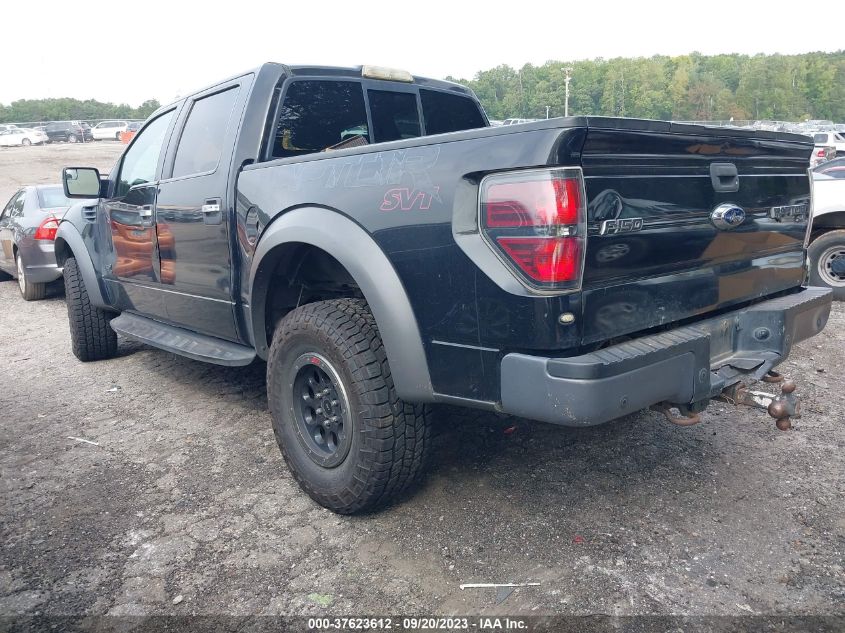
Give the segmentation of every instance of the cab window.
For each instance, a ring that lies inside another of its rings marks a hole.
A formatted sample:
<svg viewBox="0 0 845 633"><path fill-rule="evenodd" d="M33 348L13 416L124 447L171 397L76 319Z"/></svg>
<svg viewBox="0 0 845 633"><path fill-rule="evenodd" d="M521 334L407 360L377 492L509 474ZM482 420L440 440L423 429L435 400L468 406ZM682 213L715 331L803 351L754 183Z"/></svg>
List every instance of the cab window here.
<svg viewBox="0 0 845 633"><path fill-rule="evenodd" d="M418 111L416 94L409 92L398 92L375 90L368 90L368 97L371 113L374 142L384 142L421 136L419 111Z"/></svg>
<svg viewBox="0 0 845 633"><path fill-rule="evenodd" d="M426 135L445 133L484 127L485 123L479 107L475 101L469 97L428 89L421 89L420 94L426 131Z"/></svg>
<svg viewBox="0 0 845 633"><path fill-rule="evenodd" d="M290 83L285 94L273 143L272 157L277 158L302 155L327 150L369 143L369 133L362 86L359 82L324 80L298 80Z"/></svg>
<svg viewBox="0 0 845 633"><path fill-rule="evenodd" d="M138 134L133 143L124 156L119 173L115 196L120 197L125 195L131 187L151 182L155 179L158 161L166 135L175 111L171 110L152 121Z"/></svg>
<svg viewBox="0 0 845 633"><path fill-rule="evenodd" d="M230 121L239 87L234 87L199 99L194 102L180 138L175 158L172 177L177 177L214 171L217 167L222 153L224 140Z"/></svg>

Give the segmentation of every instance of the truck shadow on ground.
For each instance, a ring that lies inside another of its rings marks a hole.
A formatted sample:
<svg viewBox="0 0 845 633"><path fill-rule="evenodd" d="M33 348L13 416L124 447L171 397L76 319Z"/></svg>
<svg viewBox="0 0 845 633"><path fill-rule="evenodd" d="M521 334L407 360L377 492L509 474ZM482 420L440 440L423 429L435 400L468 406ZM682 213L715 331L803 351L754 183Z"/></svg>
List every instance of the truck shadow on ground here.
<svg viewBox="0 0 845 633"><path fill-rule="evenodd" d="M565 486L579 477L612 479L615 485L634 485L643 479L657 480L667 484L699 478L722 448L716 439L718 427L704 424L696 428L684 429L667 424L659 414L643 411L600 426L569 428L487 412L436 405L432 407L433 429L429 476L436 478L450 472L449 480L489 475L492 485L509 486L508 481L533 481ZM268 430L271 424L266 394L266 365L258 360L245 367L224 367L203 363L151 348L142 344L120 340L120 355L133 355L155 378L155 383L194 392L203 400L218 398L246 414L255 413L265 415ZM429 485L424 482L396 501L399 506Z"/></svg>

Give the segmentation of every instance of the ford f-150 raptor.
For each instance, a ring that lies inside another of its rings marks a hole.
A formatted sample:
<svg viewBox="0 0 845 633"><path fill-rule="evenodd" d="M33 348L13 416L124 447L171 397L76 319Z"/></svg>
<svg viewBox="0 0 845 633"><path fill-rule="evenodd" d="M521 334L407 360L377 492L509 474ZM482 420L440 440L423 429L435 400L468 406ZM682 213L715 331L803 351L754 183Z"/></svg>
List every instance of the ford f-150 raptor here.
<svg viewBox="0 0 845 633"><path fill-rule="evenodd" d="M233 366L266 360L268 400L277 441L296 480L317 502L342 514L372 509L394 496L419 475L430 446L431 403L448 403L571 426L602 423L652 405L678 423L692 424L713 397L765 405L784 429L799 406L789 382L778 397L754 395L748 384L781 379L773 370L797 342L819 333L830 314L830 290L807 287L806 246L811 209L808 167L812 144L803 136L626 119L573 116L493 129L470 89L379 67L335 68L266 64L166 106L153 113L106 178L91 168L67 167L62 174L67 196L87 199L68 210L57 232L55 252L64 273L73 352L83 362L115 356L118 334L198 360Z"/></svg>

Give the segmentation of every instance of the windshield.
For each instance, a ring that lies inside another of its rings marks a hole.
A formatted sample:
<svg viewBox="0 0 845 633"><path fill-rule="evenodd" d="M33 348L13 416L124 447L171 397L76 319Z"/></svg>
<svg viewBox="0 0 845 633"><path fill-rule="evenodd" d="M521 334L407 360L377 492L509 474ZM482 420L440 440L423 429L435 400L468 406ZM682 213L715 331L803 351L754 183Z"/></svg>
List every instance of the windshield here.
<svg viewBox="0 0 845 633"><path fill-rule="evenodd" d="M48 187L39 187L37 190L39 202L39 206L42 208L47 208L68 207L71 205L71 201L67 198L64 195L62 187L56 186L52 186Z"/></svg>

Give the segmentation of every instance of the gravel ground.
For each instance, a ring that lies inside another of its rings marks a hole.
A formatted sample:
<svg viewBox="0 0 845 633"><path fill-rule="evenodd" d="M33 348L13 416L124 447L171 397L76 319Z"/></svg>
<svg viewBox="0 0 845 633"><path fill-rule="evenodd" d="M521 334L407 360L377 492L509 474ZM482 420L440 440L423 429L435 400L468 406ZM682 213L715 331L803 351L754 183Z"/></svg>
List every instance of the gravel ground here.
<svg viewBox="0 0 845 633"><path fill-rule="evenodd" d="M574 430L482 414L465 416L441 409L435 464L427 480L412 494L376 516L339 517L315 505L297 488L280 456L270 426L262 363L235 369L207 365L123 340L118 359L90 364L78 363L71 354L64 301L59 292L41 302L23 303L13 282L0 283L0 478L3 511L0 515L0 614L516 614L679 614L702 615L843 614L845 602L845 426L845 308L836 305L825 333L798 346L782 369L798 382L806 413L791 432L778 432L765 414L714 403L697 427L678 428L649 411L597 428ZM23 182L56 182L62 164L110 166L120 148L116 143L0 151L0 191L5 199ZM458 589L464 582L538 582L497 603L495 590Z"/></svg>

